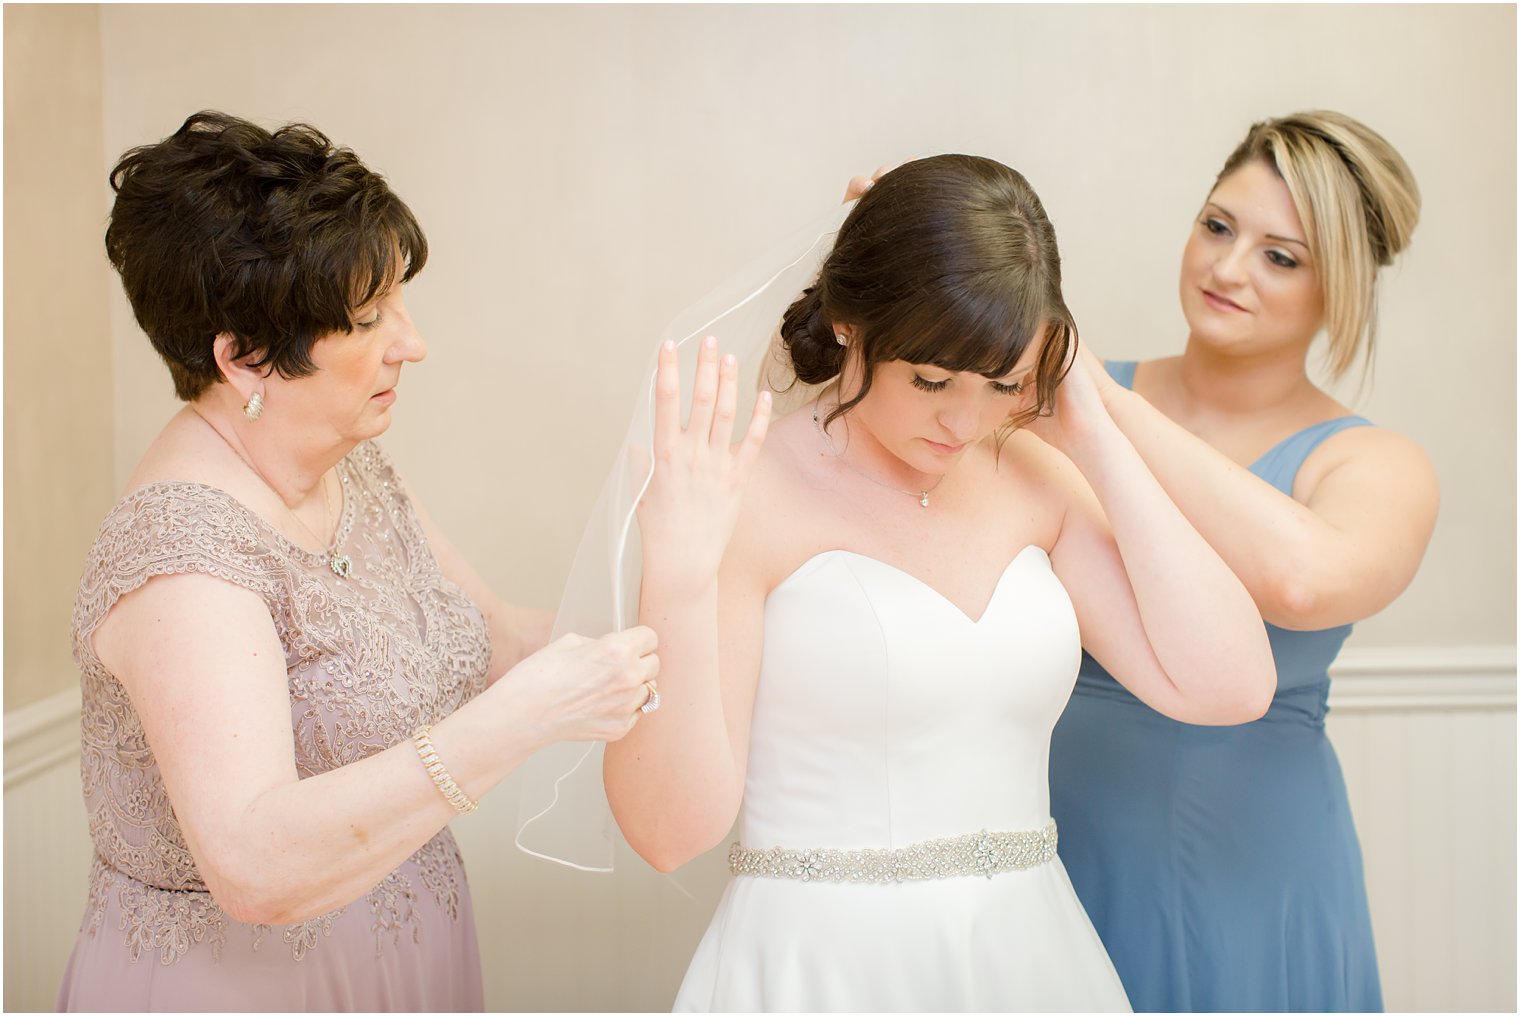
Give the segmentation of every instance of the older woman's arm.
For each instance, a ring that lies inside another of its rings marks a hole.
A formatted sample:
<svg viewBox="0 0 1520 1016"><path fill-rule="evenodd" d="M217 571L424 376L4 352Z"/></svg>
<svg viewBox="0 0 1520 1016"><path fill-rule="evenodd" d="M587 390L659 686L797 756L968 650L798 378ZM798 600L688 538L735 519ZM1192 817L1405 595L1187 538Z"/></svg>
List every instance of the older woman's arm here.
<svg viewBox="0 0 1520 1016"><path fill-rule="evenodd" d="M450 543L412 494L412 504L428 542L445 576L459 586L483 613L489 627L492 644L492 658L488 674L488 684L493 683L517 663L546 645L552 632L555 616L552 611L509 604L501 598Z"/></svg>
<svg viewBox="0 0 1520 1016"><path fill-rule="evenodd" d="M291 923L319 915L359 898L457 815L428 777L410 740L320 775L300 780L295 767L290 698L284 653L263 600L247 590L209 576L190 574L157 577L119 601L94 635L97 656L125 687L139 716L189 848L212 897L236 920L253 923ZM653 632L637 628L593 641L570 635L523 661L470 703L433 725L432 741L463 793L477 800L535 750L560 739L615 739L630 730L656 666Z"/></svg>

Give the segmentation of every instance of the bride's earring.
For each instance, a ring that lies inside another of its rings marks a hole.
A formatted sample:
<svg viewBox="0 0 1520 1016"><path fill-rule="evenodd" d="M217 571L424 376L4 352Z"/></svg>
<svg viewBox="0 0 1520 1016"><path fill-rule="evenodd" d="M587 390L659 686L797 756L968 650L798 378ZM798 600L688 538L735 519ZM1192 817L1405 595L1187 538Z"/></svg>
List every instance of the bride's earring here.
<svg viewBox="0 0 1520 1016"><path fill-rule="evenodd" d="M841 346L847 346L847 339L844 333L835 333L836 342Z"/></svg>

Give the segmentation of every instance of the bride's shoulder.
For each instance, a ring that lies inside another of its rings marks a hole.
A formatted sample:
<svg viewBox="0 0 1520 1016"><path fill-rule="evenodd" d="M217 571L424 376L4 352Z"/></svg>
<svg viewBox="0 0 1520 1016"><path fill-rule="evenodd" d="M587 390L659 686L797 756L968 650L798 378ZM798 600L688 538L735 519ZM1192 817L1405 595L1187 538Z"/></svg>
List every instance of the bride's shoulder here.
<svg viewBox="0 0 1520 1016"><path fill-rule="evenodd" d="M809 460L814 441L814 424L809 407L803 407L771 421L764 444L757 460L752 486L756 483L766 487L785 487L790 479L794 481L798 470Z"/></svg>
<svg viewBox="0 0 1520 1016"><path fill-rule="evenodd" d="M768 431L767 445L781 444L788 445L797 442L803 434L810 433L814 427L813 414L816 408L812 402L789 409L780 409L772 418Z"/></svg>
<svg viewBox="0 0 1520 1016"><path fill-rule="evenodd" d="M997 472L1004 481L1026 493L1031 489L1035 492L1047 490L1063 490L1080 475L1069 458L1028 430L1021 429L1013 432L996 450Z"/></svg>
<svg viewBox="0 0 1520 1016"><path fill-rule="evenodd" d="M809 481L816 469L816 449L811 442L813 423L807 407L773 421L745 491L739 519L725 561L726 568L733 564L749 574L766 591L780 578L777 569L790 570L785 565L811 544L819 522L817 508L817 483Z"/></svg>

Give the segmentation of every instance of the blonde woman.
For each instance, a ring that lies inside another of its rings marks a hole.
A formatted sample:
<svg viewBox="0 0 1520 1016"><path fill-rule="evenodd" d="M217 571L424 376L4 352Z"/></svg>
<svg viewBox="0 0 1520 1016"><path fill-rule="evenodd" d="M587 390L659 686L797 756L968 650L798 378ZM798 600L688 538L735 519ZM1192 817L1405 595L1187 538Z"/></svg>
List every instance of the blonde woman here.
<svg viewBox="0 0 1520 1016"><path fill-rule="evenodd" d="M1277 693L1265 718L1232 728L1189 726L1149 708L1089 655L1051 743L1052 813L1062 829L1060 855L1138 1011L1378 1010L1382 1003L1359 848L1339 767L1324 730L1329 668L1354 623L1387 606L1413 579L1438 512L1437 480L1428 458L1411 440L1370 424L1311 382L1306 361L1317 332L1327 332L1329 373L1338 378L1372 355L1377 272L1408 245L1420 207L1415 180L1399 154L1369 127L1336 112L1310 112L1257 123L1226 162L1193 227L1182 258L1180 294L1190 333L1181 356L1139 363L1088 364L1110 413L1174 501L1250 591L1266 623L1278 669Z"/></svg>

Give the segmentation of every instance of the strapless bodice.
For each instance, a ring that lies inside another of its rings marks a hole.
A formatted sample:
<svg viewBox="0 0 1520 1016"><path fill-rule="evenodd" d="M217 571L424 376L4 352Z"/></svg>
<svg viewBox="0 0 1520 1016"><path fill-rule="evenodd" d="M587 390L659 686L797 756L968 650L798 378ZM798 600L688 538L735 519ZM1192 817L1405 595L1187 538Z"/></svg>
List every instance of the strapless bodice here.
<svg viewBox="0 0 1520 1016"><path fill-rule="evenodd" d="M1049 821L1047 770L1050 733L1071 692L1080 660L1079 628L1069 599L1042 548L1029 545L1008 562L981 617L974 620L934 589L899 568L854 552L834 549L815 555L779 584L767 598L762 662L753 717L745 796L744 843L754 847L892 847L978 831L1034 829Z"/></svg>
<svg viewBox="0 0 1520 1016"><path fill-rule="evenodd" d="M853 871L860 854L830 858L824 850L901 849L910 866L951 861L946 839L1043 829L1050 822L1047 777L1050 735L1075 682L1080 650L1074 610L1043 549L1028 546L1007 563L980 618L974 619L920 579L884 562L846 550L829 550L808 559L772 591L765 604L763 652L753 717L741 838L761 861L774 846L799 853L801 866L773 872L763 863L731 880L677 995L676 1011L1128 1011L1123 989L1057 858L987 877L962 871L948 877L882 881L831 881L831 864Z"/></svg>

